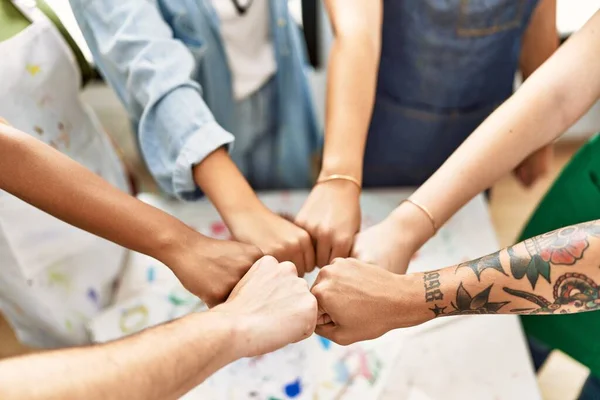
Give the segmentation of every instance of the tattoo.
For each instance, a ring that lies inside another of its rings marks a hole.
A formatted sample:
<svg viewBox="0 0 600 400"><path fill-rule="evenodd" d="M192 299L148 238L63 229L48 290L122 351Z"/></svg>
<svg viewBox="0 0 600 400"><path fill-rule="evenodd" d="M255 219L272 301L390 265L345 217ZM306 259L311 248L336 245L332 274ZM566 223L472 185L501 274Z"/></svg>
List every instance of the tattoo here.
<svg viewBox="0 0 600 400"><path fill-rule="evenodd" d="M480 314L497 314L497 312L509 302L490 302L489 297L493 284L488 287L474 296L473 296L466 290L461 282L457 290L456 297L456 303L451 302L451 306L455 309L453 311L445 312L446 307L440 307L436 304L434 308L430 309L437 316L465 315Z"/></svg>
<svg viewBox="0 0 600 400"><path fill-rule="evenodd" d="M425 272L423 277L424 281L425 295L426 302L431 302L436 301L443 300L443 294L440 289L440 283L439 279L440 275L438 271L428 271L430 272Z"/></svg>
<svg viewBox="0 0 600 400"><path fill-rule="evenodd" d="M585 251L589 246L589 236L600 237L600 224L595 221L564 228L535 237L524 241L524 245L527 251L528 256L518 256L512 246L507 249L509 255L511 272L516 279L521 279L526 275L534 290L538 279L541 275L549 284L551 280L550 275L552 265L561 265L572 266L583 257Z"/></svg>
<svg viewBox="0 0 600 400"><path fill-rule="evenodd" d="M459 264L457 269L464 267L468 267L472 269L476 276L479 282L481 280L480 278L483 271L487 269L492 269L497 271L507 276L508 276L504 270L501 264L499 254L500 256L500 251L492 254L482 257L478 259Z"/></svg>
<svg viewBox="0 0 600 400"><path fill-rule="evenodd" d="M530 314L553 314L557 311L563 315L575 310L579 312L596 310L600 309L600 290L598 285L591 279L585 275L577 273L567 273L558 278L554 286L553 291L554 302L551 302L541 296L520 290L516 290L505 287L503 290L511 295L522 298L537 305L537 308L520 308L511 310L511 312Z"/></svg>

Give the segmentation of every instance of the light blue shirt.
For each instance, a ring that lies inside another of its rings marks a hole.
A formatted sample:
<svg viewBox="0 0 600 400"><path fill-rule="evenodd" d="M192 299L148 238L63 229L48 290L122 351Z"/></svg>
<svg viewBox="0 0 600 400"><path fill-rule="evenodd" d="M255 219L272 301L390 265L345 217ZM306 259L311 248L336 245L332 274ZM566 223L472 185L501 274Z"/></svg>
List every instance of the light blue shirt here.
<svg viewBox="0 0 600 400"><path fill-rule="evenodd" d="M102 74L115 90L129 112L143 157L162 190L181 199L191 200L199 198L201 194L193 179L192 168L219 147L232 144L234 140L235 118L232 114L235 107L232 91L232 80L219 30L219 20L209 0L70 0L75 15ZM304 45L298 28L289 15L286 0L270 0L271 31L277 65L277 71L274 77L277 90L277 132L273 139L276 156L273 187L288 188L305 188L311 185L311 158L321 148L321 137L317 125L306 76L306 61Z"/></svg>

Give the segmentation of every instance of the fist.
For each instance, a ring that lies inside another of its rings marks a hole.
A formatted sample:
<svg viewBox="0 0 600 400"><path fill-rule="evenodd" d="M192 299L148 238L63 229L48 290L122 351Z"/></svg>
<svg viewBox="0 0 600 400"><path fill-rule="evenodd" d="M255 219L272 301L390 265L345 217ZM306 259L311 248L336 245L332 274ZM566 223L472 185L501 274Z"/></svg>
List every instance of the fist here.
<svg viewBox="0 0 600 400"><path fill-rule="evenodd" d="M339 257L349 257L352 246L354 236L360 228L361 216L359 199L360 195L360 188L350 181L337 180L337 181L324 182L314 187L296 219L296 224L307 231L316 245L316 265L320 267L328 264L333 259Z"/></svg>
<svg viewBox="0 0 600 400"><path fill-rule="evenodd" d="M235 239L239 241L257 246L264 254L273 256L279 261L290 261L296 266L298 277L314 269L314 250L308 233L300 227L265 208L261 208L248 213L240 213L229 218L228 225Z"/></svg>
<svg viewBox="0 0 600 400"><path fill-rule="evenodd" d="M169 265L182 284L192 293L199 297L210 307L224 302L234 288L251 267L263 254L256 246L230 241L211 239L198 234L195 240L192 240L188 248L178 254L175 262Z"/></svg>
<svg viewBox="0 0 600 400"><path fill-rule="evenodd" d="M336 259L332 264L322 268L311 291L318 301L319 311L316 333L342 345L346 345L359 341L376 338L395 328L411 326L423 322L415 313L411 313L407 306L406 297L420 298L416 295L410 293L422 289L422 282L411 282L412 276L404 276L393 274L379 267L353 259Z"/></svg>
<svg viewBox="0 0 600 400"><path fill-rule="evenodd" d="M227 314L233 318L243 339L243 348L240 353L247 357L265 354L276 350L288 344L302 340L310 336L314 332L317 316L317 301L311 293L305 280L298 277L295 266L290 262L279 263L274 257L266 256L256 262L234 289L226 302L213 310Z"/></svg>

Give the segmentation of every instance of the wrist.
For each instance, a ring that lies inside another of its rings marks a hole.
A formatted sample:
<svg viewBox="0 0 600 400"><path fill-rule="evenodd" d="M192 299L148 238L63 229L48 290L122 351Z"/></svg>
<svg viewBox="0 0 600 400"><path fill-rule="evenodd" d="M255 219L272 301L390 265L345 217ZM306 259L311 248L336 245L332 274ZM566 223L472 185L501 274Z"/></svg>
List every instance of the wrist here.
<svg viewBox="0 0 600 400"><path fill-rule="evenodd" d="M207 238L184 224L177 221L176 226L165 226L158 234L150 256L158 260L170 268L176 275L181 265L185 265L189 263L189 256L195 252L190 250L202 247L202 240Z"/></svg>
<svg viewBox="0 0 600 400"><path fill-rule="evenodd" d="M204 192L224 219L226 219L227 214L234 212L253 210L262 205L252 188L228 154L222 147L212 153L204 160L199 164L193 167L193 174L195 182Z"/></svg>
<svg viewBox="0 0 600 400"><path fill-rule="evenodd" d="M252 331L246 319L237 313L233 312L229 308L230 304L226 302L211 309L208 313L211 313L216 320L219 321L220 326L227 332L229 339L228 352L230 357L233 357L233 360L251 356L252 352L251 345Z"/></svg>
<svg viewBox="0 0 600 400"><path fill-rule="evenodd" d="M319 172L318 181L332 175L344 175L354 177L362 186L362 168L363 170L362 162L358 162L353 159L346 159L335 157L324 157L320 173Z"/></svg>
<svg viewBox="0 0 600 400"><path fill-rule="evenodd" d="M235 316L231 313L225 312L220 309L221 305L206 311L197 313L193 313L183 318L188 318L191 324L190 329L193 332L199 332L201 329L210 330L211 336L220 336L226 339L226 343L220 350L218 354L222 360L221 364L225 365L246 356L246 352L242 343L244 337L238 326ZM203 336L199 335L197 340L203 340Z"/></svg>
<svg viewBox="0 0 600 400"><path fill-rule="evenodd" d="M388 222L394 226L396 230L402 231L399 236L403 242L401 245L408 249L413 253L419 250L435 233L432 223L426 215L422 211L412 204L404 202L393 211L387 218Z"/></svg>
<svg viewBox="0 0 600 400"><path fill-rule="evenodd" d="M394 315L390 318L392 325L391 329L403 328L418 325L426 322L432 319L433 315L429 308L429 306L424 297L423 280L423 273L414 273L405 275L395 275L390 278L394 288L391 304L393 304Z"/></svg>

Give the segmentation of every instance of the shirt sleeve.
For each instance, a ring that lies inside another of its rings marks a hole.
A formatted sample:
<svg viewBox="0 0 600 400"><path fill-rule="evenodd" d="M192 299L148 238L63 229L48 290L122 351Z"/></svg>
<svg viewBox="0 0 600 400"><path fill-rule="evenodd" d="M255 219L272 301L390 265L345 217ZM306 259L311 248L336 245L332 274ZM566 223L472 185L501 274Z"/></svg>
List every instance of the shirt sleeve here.
<svg viewBox="0 0 600 400"><path fill-rule="evenodd" d="M192 168L219 147L232 144L234 137L217 123L202 97L200 85L191 79L195 61L193 56L184 44L173 37L173 32L163 19L155 3L148 0L70 0L73 11L97 65L105 78L116 91L127 109L131 118L137 127L138 139L142 154L150 171L164 191L181 199L192 200L199 198L202 194L193 179Z"/></svg>

